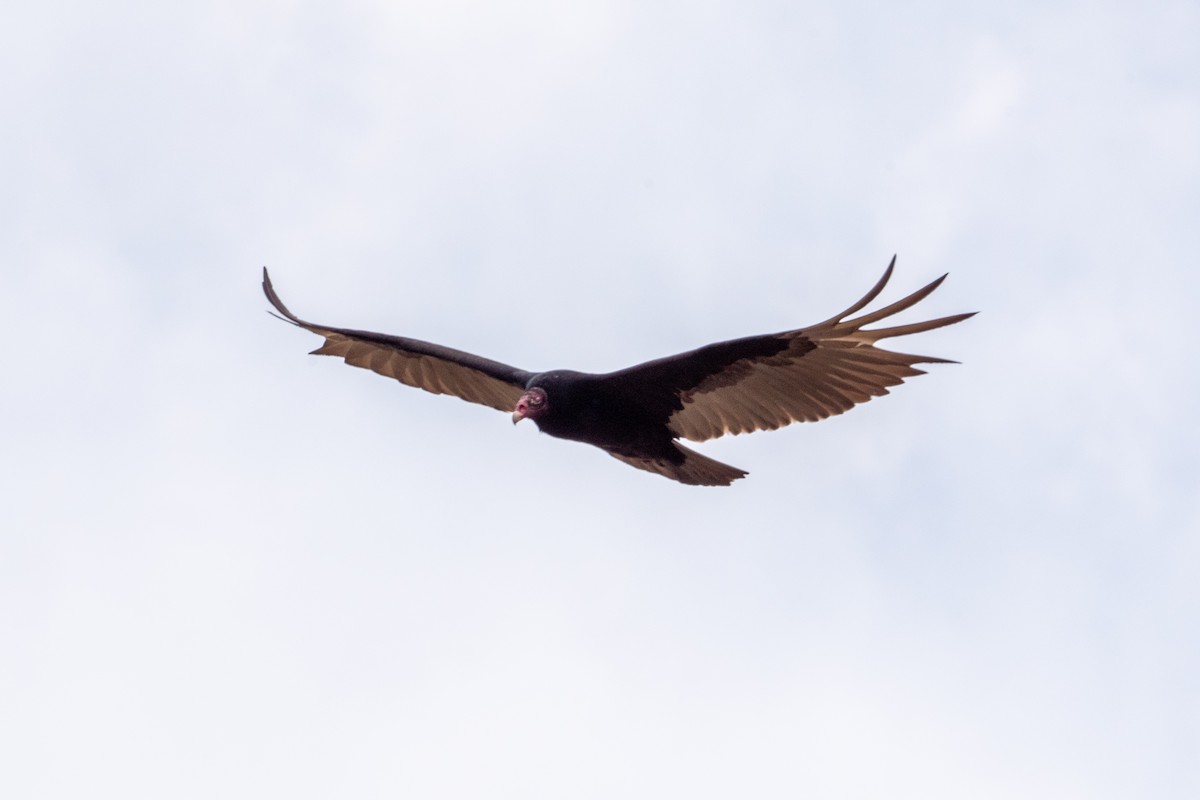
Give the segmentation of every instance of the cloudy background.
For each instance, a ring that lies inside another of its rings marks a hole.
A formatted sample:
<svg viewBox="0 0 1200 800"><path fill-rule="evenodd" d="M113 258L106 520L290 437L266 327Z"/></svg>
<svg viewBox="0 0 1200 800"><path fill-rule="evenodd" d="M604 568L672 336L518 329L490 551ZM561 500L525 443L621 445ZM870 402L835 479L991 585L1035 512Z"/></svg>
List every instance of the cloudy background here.
<svg viewBox="0 0 1200 800"><path fill-rule="evenodd" d="M1200 10L1194 2L1100 3L437 2L63 3L8 7L0 16L0 300L5 340L0 410L0 792L11 798L667 798L1186 798L1200 793L1200 429L1195 422L1200 176ZM700 446L752 475L729 489L685 488L459 400L435 397L307 353L320 340L268 317L258 284L264 263L292 309L313 320L427 338L529 368L612 369L723 338L800 326L843 309L872 284L894 252L900 262L886 301L949 271L949 281L909 319L979 309L972 321L904 343L912 351L959 359L842 418Z"/></svg>

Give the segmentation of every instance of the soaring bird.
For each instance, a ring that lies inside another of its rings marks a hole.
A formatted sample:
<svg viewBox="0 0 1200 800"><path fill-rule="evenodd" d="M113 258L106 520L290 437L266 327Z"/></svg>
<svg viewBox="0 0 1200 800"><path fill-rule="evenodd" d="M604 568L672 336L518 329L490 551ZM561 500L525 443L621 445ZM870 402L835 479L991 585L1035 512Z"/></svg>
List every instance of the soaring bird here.
<svg viewBox="0 0 1200 800"><path fill-rule="evenodd" d="M894 256L881 278L862 299L828 320L798 329L725 341L605 374L560 370L533 373L476 355L416 339L309 323L292 314L280 300L264 267L263 290L280 318L326 339L312 354L340 356L348 363L436 394L446 394L511 413L514 424L527 418L551 436L595 445L627 464L689 485L726 486L749 473L681 446L679 439L702 441L725 435L780 428L793 422L816 421L842 413L923 372L913 366L920 363L955 363L946 359L905 354L875 347L878 340L927 331L964 321L974 312L892 327L865 329L918 303L941 284L946 275L884 308L852 318L878 296L894 273Z"/></svg>

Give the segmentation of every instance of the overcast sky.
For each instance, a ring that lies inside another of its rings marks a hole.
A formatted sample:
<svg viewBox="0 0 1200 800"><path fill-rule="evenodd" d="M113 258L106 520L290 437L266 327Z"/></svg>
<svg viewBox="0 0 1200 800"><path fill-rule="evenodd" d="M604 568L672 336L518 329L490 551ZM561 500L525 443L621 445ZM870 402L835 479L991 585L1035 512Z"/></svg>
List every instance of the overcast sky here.
<svg viewBox="0 0 1200 800"><path fill-rule="evenodd" d="M0 793L13 798L1189 798L1200 796L1200 430L1195 421L1200 285L1200 7L1194 2L863 3L673 2L88 3L66 0L7 8L0 17L0 307L5 323L0 436ZM900 259L886 302L950 271L944 286L905 320L977 310L974 320L892 345L957 360L837 419L697 447L752 474L726 490L683 487L484 409L305 354L320 340L269 317L258 283L263 264L295 312L319 322L426 338L530 369L610 370L725 338L805 326L845 308L874 283L894 252Z"/></svg>

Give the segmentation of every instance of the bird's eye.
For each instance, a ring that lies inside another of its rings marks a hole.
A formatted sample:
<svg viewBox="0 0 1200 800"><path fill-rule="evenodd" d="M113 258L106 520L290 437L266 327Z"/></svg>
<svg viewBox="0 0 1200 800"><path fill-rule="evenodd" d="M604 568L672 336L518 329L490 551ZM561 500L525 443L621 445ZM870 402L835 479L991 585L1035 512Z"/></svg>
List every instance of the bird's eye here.
<svg viewBox="0 0 1200 800"><path fill-rule="evenodd" d="M529 404L536 406L541 405L544 399L539 395L532 395L529 399Z"/></svg>

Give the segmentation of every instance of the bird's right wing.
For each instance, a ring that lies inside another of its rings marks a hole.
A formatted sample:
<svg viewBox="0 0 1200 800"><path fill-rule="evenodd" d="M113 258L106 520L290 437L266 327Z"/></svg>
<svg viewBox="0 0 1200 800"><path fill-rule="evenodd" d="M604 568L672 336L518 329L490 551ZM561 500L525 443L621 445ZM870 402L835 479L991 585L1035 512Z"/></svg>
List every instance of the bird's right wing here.
<svg viewBox="0 0 1200 800"><path fill-rule="evenodd" d="M512 411L532 374L523 370L462 351L418 340L370 332L324 326L304 321L290 312L277 296L265 267L263 273L263 290L268 300L286 321L326 338L324 344L311 354L340 356L351 366L365 368L408 385L437 394L447 394L503 411Z"/></svg>

